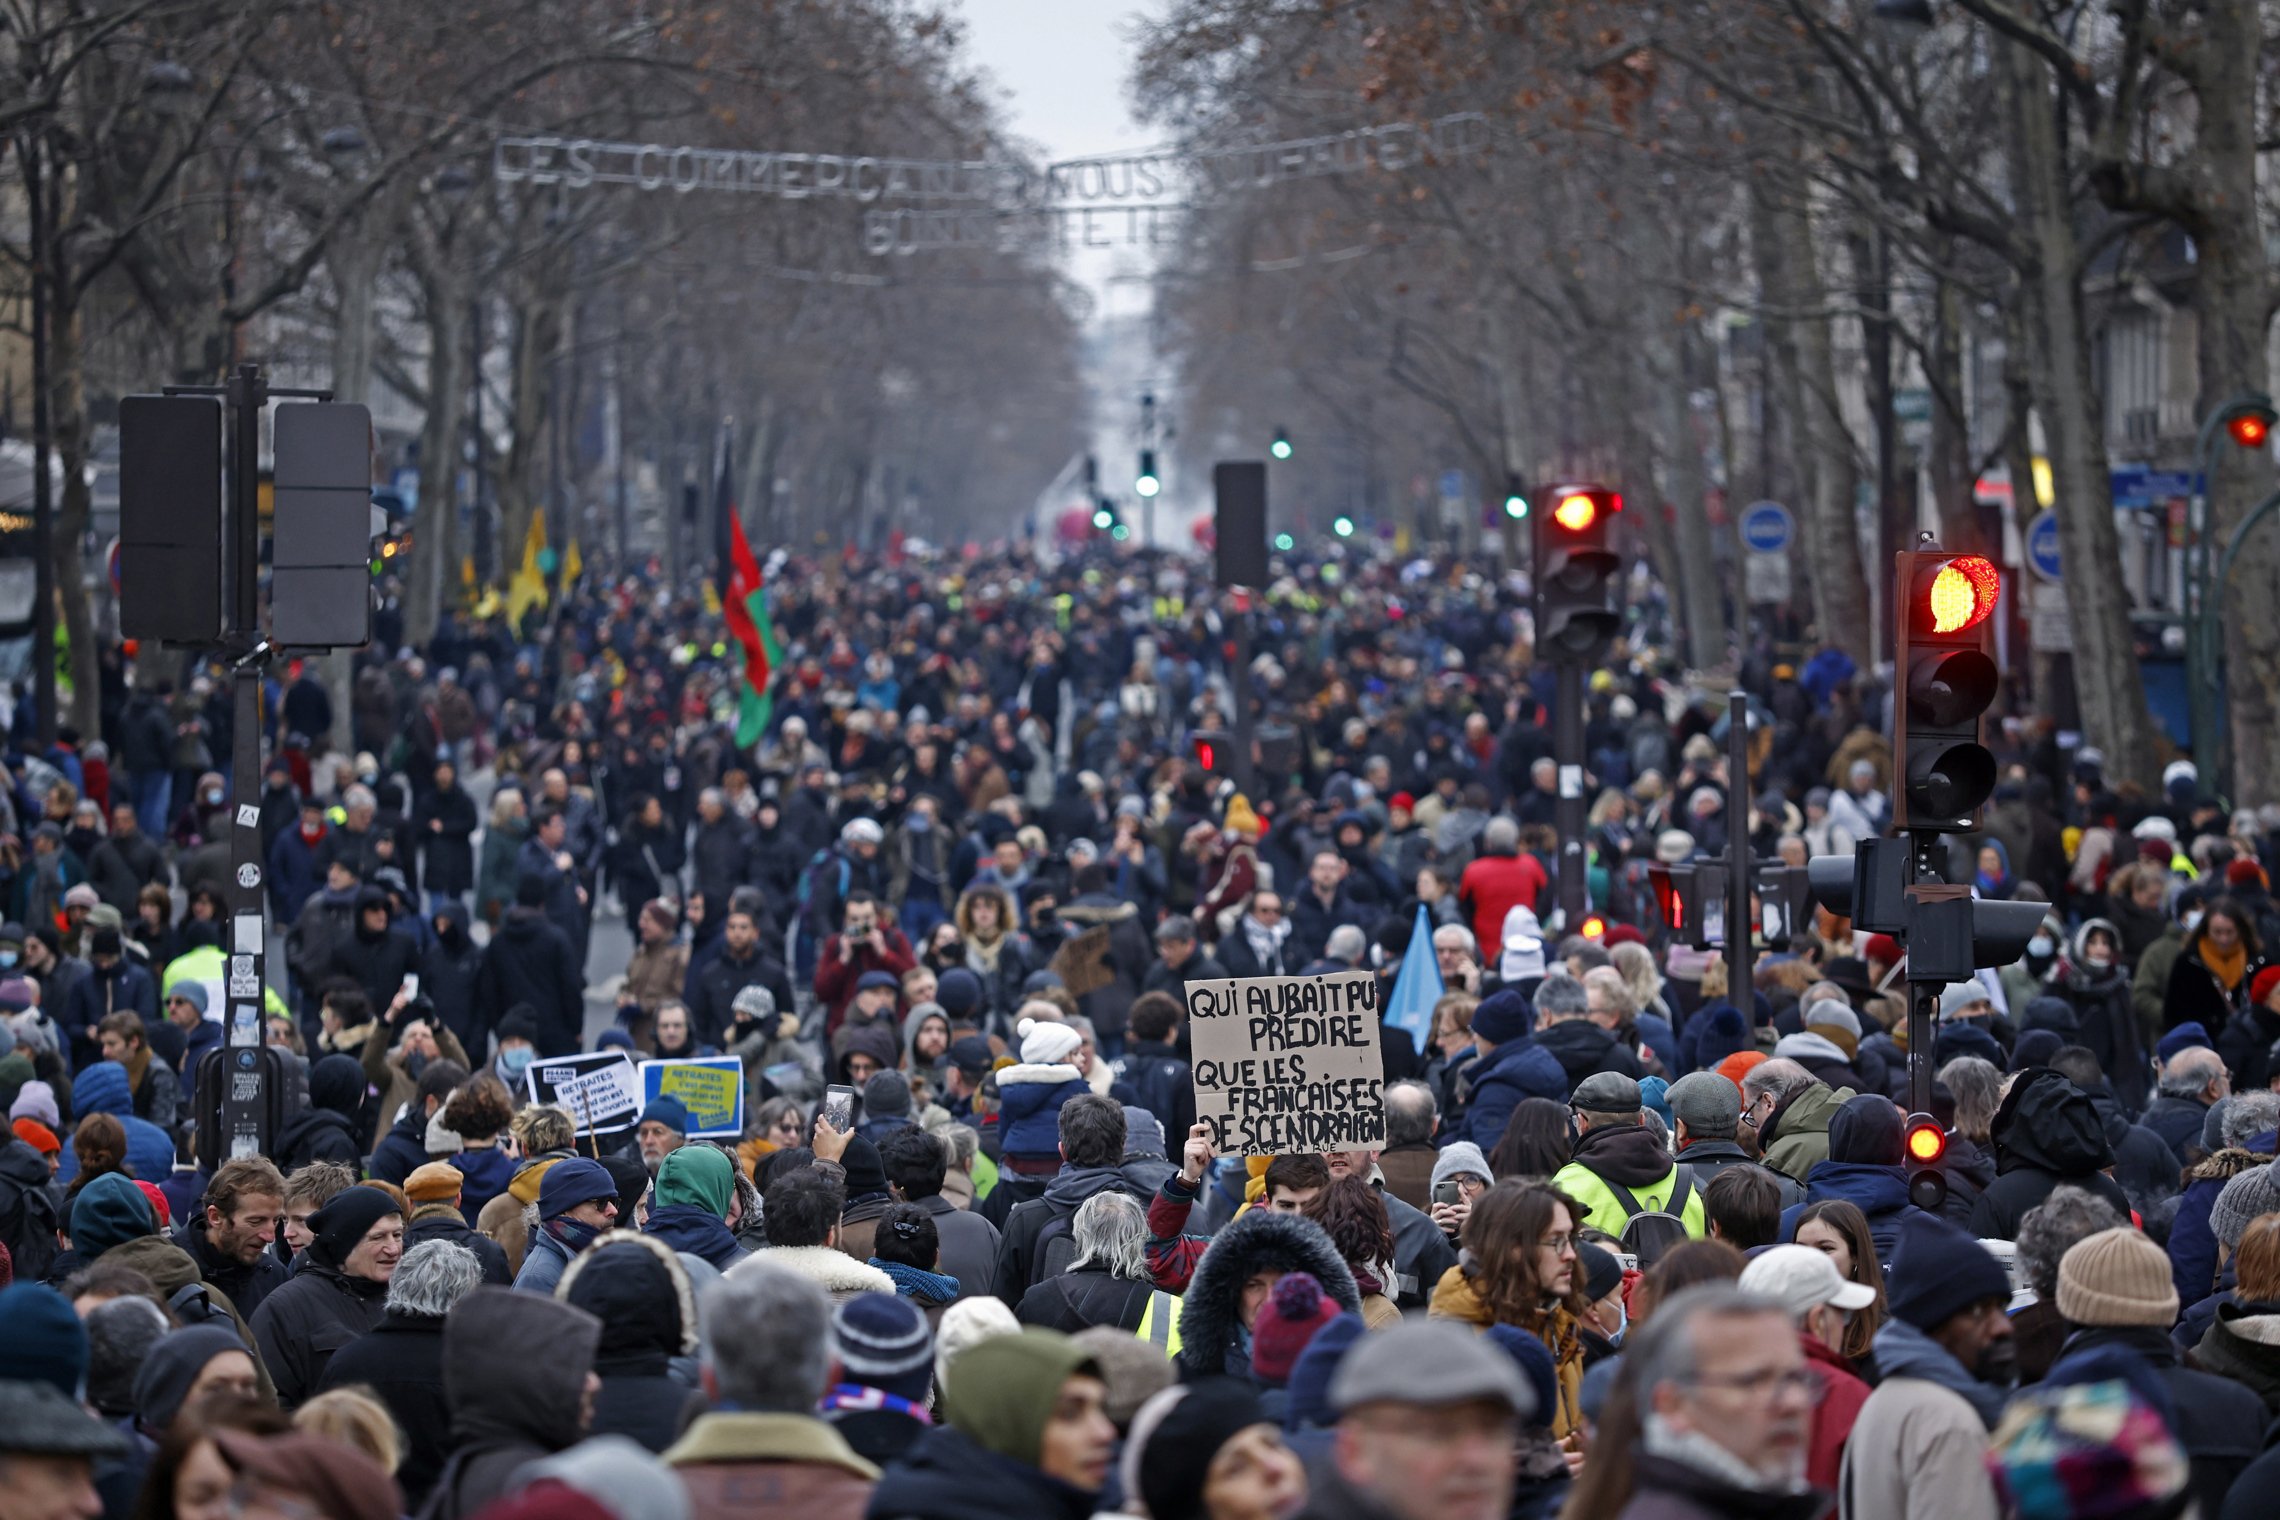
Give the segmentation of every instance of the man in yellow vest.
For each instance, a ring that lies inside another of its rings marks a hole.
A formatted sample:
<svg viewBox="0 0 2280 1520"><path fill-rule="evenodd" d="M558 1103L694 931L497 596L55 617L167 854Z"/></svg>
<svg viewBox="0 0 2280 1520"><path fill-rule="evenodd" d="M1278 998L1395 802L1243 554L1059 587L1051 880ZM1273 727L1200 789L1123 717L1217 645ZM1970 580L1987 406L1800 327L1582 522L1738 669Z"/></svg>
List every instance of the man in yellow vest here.
<svg viewBox="0 0 2280 1520"><path fill-rule="evenodd" d="M1629 1220L1642 1213L1667 1212L1681 1219L1689 1238L1702 1238L1705 1229L1702 1193L1689 1172L1677 1164L1658 1135L1643 1125L1641 1088L1633 1078L1616 1073L1600 1071L1578 1084L1570 1100L1579 1133L1572 1161L1553 1176L1552 1184L1575 1201L1586 1223L1620 1239Z"/></svg>

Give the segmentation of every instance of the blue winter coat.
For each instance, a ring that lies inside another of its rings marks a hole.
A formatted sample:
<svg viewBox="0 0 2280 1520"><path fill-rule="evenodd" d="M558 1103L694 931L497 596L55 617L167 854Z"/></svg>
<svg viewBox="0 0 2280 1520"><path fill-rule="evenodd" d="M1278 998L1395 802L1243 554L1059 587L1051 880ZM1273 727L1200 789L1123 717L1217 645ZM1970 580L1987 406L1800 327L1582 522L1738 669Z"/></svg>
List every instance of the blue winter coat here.
<svg viewBox="0 0 2280 1520"><path fill-rule="evenodd" d="M1441 1139L1444 1145L1467 1139L1487 1153L1499 1142L1518 1103L1529 1097L1544 1097L1565 1104L1569 1090L1566 1073L1558 1060L1528 1037L1500 1045L1469 1068L1463 1077L1470 1094L1456 1123L1448 1127Z"/></svg>
<svg viewBox="0 0 2280 1520"><path fill-rule="evenodd" d="M1001 1151L1008 1156L1056 1156L1059 1152L1058 1117L1060 1108L1071 1099L1091 1090L1074 1066L1021 1064L1001 1069L996 1073L1000 1102Z"/></svg>
<svg viewBox="0 0 2280 1520"><path fill-rule="evenodd" d="M111 1061L100 1061L87 1066L74 1079L72 1094L75 1117L96 1113L109 1114L120 1121L126 1133L126 1162L136 1179L160 1183L171 1175L175 1158L174 1144L163 1129L133 1115L131 1090L124 1065ZM78 1164L72 1140L65 1139L55 1180L67 1185L78 1176Z"/></svg>

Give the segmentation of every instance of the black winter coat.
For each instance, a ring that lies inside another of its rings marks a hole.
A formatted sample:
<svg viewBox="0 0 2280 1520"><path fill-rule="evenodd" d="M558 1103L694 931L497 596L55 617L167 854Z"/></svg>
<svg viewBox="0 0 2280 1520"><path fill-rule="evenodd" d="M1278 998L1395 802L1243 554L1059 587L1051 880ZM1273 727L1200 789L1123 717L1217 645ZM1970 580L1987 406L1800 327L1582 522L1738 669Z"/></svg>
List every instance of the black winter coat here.
<svg viewBox="0 0 2280 1520"><path fill-rule="evenodd" d="M2263 1448L2266 1414L2263 1401L2247 1387L2228 1378L2182 1366L2177 1348L2160 1327L2083 1327L2067 1338L2061 1356L2099 1347L2120 1347L2144 1359L2166 1386L2176 1411L2175 1432L2190 1462L2189 1488L2202 1515L2218 1515L2235 1481Z"/></svg>
<svg viewBox="0 0 2280 1520"><path fill-rule="evenodd" d="M367 1166L367 1175L371 1180L387 1182L401 1187L410 1173L429 1160L425 1147L428 1118L413 1107L401 1117L382 1138L372 1153Z"/></svg>
<svg viewBox="0 0 2280 1520"><path fill-rule="evenodd" d="M2090 1098L2056 1071L2037 1069L2013 1085L1991 1123L1998 1175L1975 1205L1968 1228L1981 1239L2016 1240L2020 1220L2062 1183L2072 1183L2098 1193L2126 1217L2131 1207L2124 1191L2103 1173L2115 1160L2101 1120Z"/></svg>
<svg viewBox="0 0 2280 1520"><path fill-rule="evenodd" d="M286 1120L271 1147L281 1171L288 1174L314 1162L334 1162L356 1169L365 1155L361 1128L354 1116L312 1106Z"/></svg>
<svg viewBox="0 0 2280 1520"><path fill-rule="evenodd" d="M351 1276L312 1258L263 1301L250 1325L282 1405L290 1410L323 1388L333 1355L377 1324L384 1309L386 1284Z"/></svg>
<svg viewBox="0 0 2280 1520"><path fill-rule="evenodd" d="M729 813L717 821L698 824L688 855L694 890L703 894L709 909L723 913L732 890L750 879L750 839L747 825Z"/></svg>
<svg viewBox="0 0 2280 1520"><path fill-rule="evenodd" d="M405 980L416 968L420 951L411 937L390 924L375 935L364 925L363 916L368 907L387 908L387 893L377 886L368 886L359 890L350 931L334 939L330 971L354 981L363 991L375 1015L383 1015Z"/></svg>
<svg viewBox="0 0 2280 1520"><path fill-rule="evenodd" d="M455 902L445 904L436 917L441 926L435 941L420 952L417 966L421 995L430 1001L437 1017L456 1036L472 1058L482 1060L482 1049L476 1038L488 1033L478 1012L477 993L483 954L469 936L467 911Z"/></svg>
<svg viewBox="0 0 2280 1520"><path fill-rule="evenodd" d="M451 1450L450 1425L443 1383L443 1319L386 1312L371 1330L344 1346L332 1357L321 1388L367 1385L391 1413L407 1442L397 1475L409 1513L416 1514L425 1501Z"/></svg>
<svg viewBox="0 0 2280 1520"><path fill-rule="evenodd" d="M779 1014L795 1008L789 974L780 961L767 953L764 940L747 960L735 960L724 948L694 978L693 994L689 1001L692 1029L700 1043L719 1045L725 1043L724 1037L734 1017L732 1007L735 994L751 984L766 987L774 996Z"/></svg>
<svg viewBox="0 0 2280 1520"><path fill-rule="evenodd" d="M430 788L416 802L411 822L420 849L422 884L427 892L443 894L465 894L475 886L475 856L471 838L479 820L473 798L456 784L448 792Z"/></svg>
<svg viewBox="0 0 2280 1520"><path fill-rule="evenodd" d="M1027 1520L1085 1520L1093 1514L1095 1495L1060 1482L1032 1466L1009 1461L979 1447L961 1431L945 1425L928 1431L906 1454L902 1462L884 1471L866 1512L868 1520L998 1520L1017 1515Z"/></svg>
<svg viewBox="0 0 2280 1520"><path fill-rule="evenodd" d="M250 1267L213 1252L202 1215L188 1219L170 1234L169 1239L189 1255L208 1284L229 1298L243 1320L250 1323L261 1302L286 1282L289 1274L283 1263L264 1249Z"/></svg>
<svg viewBox="0 0 2280 1520"><path fill-rule="evenodd" d="M696 1388L672 1375L669 1361L683 1352L685 1316L694 1314L694 1298L684 1271L661 1244L613 1235L607 1244L590 1249L568 1268L556 1295L602 1319L602 1329L593 1369L602 1381L588 1435L622 1434L654 1452L664 1452L703 1408Z"/></svg>
<svg viewBox="0 0 2280 1520"><path fill-rule="evenodd" d="M2228 993L2197 954L2201 936L2197 930L2174 961L2165 994L2163 1016L2165 1033L2188 1021L2198 1022L2211 1033L2223 1030L2236 1012L2248 1005L2253 980L2265 963L2260 957L2250 956L2238 986Z"/></svg>
<svg viewBox="0 0 2280 1520"><path fill-rule="evenodd" d="M542 1057L576 1053L582 1042L584 995L582 972L569 940L537 908L518 907L508 910L500 928L483 951L477 982L476 1005L482 1025L477 1041L486 1040L492 1023L516 1004L528 1004L535 1012L539 1028L536 1044ZM467 1042L472 1055L478 1042Z"/></svg>
<svg viewBox="0 0 2280 1520"><path fill-rule="evenodd" d="M431 1240L442 1240L465 1247L475 1254L482 1266L484 1282L501 1287L512 1287L513 1273L504 1250L493 1240L469 1228L461 1211L444 1205L415 1205L414 1218L406 1230L405 1251Z"/></svg>
<svg viewBox="0 0 2280 1520"><path fill-rule="evenodd" d="M2243 1091L2266 1088L2280 1065L2275 1062L2273 1053L2276 1043L2280 1043L2280 1015L2260 1006L2252 1006L2232 1015L2221 1031L2216 1031L2218 1049L2232 1074L2234 1091Z"/></svg>
<svg viewBox="0 0 2280 1520"><path fill-rule="evenodd" d="M1533 1036L1535 1043L1559 1061L1566 1074L1570 1092L1587 1077L1601 1071L1616 1072L1637 1080L1646 1074L1635 1054L1612 1033L1587 1018L1578 1017L1541 1025Z"/></svg>
<svg viewBox="0 0 2280 1520"><path fill-rule="evenodd" d="M1016 1317L1023 1325L1047 1327L1070 1335L1099 1324L1137 1333L1154 1288L1151 1282L1116 1278L1105 1270L1088 1268L1048 1278L1029 1289L1016 1309Z"/></svg>

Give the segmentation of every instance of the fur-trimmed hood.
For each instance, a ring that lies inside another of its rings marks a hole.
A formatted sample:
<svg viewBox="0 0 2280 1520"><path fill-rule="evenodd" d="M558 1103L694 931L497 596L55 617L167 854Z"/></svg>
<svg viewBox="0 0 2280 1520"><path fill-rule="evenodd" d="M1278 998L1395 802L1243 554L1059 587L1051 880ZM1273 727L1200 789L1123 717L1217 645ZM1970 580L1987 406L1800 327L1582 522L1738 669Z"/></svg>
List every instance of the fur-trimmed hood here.
<svg viewBox="0 0 2280 1520"><path fill-rule="evenodd" d="M677 1253L659 1239L634 1231L616 1228L599 1235L591 1246L571 1260L556 1288L554 1296L597 1315L604 1327L597 1355L597 1371L610 1371L612 1363L695 1353L699 1344L699 1327L693 1285ZM613 1247L635 1247L647 1261ZM661 1272L671 1290L657 1280Z"/></svg>
<svg viewBox="0 0 2280 1520"><path fill-rule="evenodd" d="M1062 1063L1048 1064L1015 1064L998 1069L994 1075L1001 1092L1006 1086L1028 1085L1055 1085L1072 1082L1082 1084L1085 1079L1075 1066Z"/></svg>
<svg viewBox="0 0 2280 1520"><path fill-rule="evenodd" d="M1182 1302L1180 1318L1180 1377L1188 1380L1237 1371L1226 1364L1240 1337L1239 1305L1244 1285L1257 1273L1305 1271L1317 1278L1326 1294L1347 1311L1360 1312L1360 1297L1351 1273L1320 1226L1300 1216L1254 1206L1223 1227L1199 1260ZM1239 1374L1249 1377L1247 1366Z"/></svg>
<svg viewBox="0 0 2280 1520"><path fill-rule="evenodd" d="M2241 1148L2227 1148L2215 1152L2194 1165L2186 1173L2186 1184L2203 1181L2227 1182L2236 1176L2272 1161L2275 1157Z"/></svg>
<svg viewBox="0 0 2280 1520"><path fill-rule="evenodd" d="M765 1264L788 1270L814 1283L839 1300L863 1292L879 1292L892 1295L896 1290L893 1280L885 1273L833 1247L804 1246L800 1247L772 1247L756 1252L724 1274L731 1280L754 1266Z"/></svg>

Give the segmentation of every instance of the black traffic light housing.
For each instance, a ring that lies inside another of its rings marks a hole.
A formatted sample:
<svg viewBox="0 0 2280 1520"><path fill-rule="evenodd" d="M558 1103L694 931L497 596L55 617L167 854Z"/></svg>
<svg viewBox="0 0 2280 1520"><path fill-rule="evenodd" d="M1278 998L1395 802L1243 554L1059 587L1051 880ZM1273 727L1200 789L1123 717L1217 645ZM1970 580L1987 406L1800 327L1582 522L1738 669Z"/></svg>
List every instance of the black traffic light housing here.
<svg viewBox="0 0 2280 1520"><path fill-rule="evenodd" d="M1205 729L1193 731L1191 735L1192 751L1197 764L1207 775L1215 777L1232 775L1235 768L1234 737L1226 731Z"/></svg>
<svg viewBox="0 0 2280 1520"><path fill-rule="evenodd" d="M1539 508L1532 513L1538 652L1551 658L1593 663L1606 653L1621 625L1617 599L1621 560L1612 546L1613 519L1622 509L1621 495L1595 484L1557 486L1541 494Z"/></svg>
<svg viewBox="0 0 2280 1520"><path fill-rule="evenodd" d="M2000 572L1985 557L1933 551L1904 551L1895 558L1896 648L1903 650L1895 704L1894 752L1898 760L1893 799L1896 825L1910 830L1964 833L1976 829L1978 811L1994 791L1997 764L1981 738L1982 717L1997 695L1998 673L1990 652L1992 617L2000 590Z"/></svg>
<svg viewBox="0 0 2280 1520"><path fill-rule="evenodd" d="M1928 1212L1937 1213L1947 1197L1948 1183L1942 1167L1948 1144L1947 1132L1932 1115L1921 1113L1908 1115L1904 1128L1904 1147L1908 1176L1908 1194L1913 1205Z"/></svg>
<svg viewBox="0 0 2280 1520"><path fill-rule="evenodd" d="M272 638L283 648L358 647L371 641L373 594L369 568L372 533L370 413L363 404L301 403L278 406L273 415L275 453L271 596Z"/></svg>
<svg viewBox="0 0 2280 1520"><path fill-rule="evenodd" d="M131 395L120 399L120 630L123 637L186 644L211 644L219 639L223 628L223 454L222 403L219 397Z"/></svg>
<svg viewBox="0 0 2280 1520"><path fill-rule="evenodd" d="M1669 865L1657 864L1649 866L1650 883L1664 921L1674 938L1697 950L1708 949L1722 940L1726 903L1727 871L1722 863L1700 860Z"/></svg>

